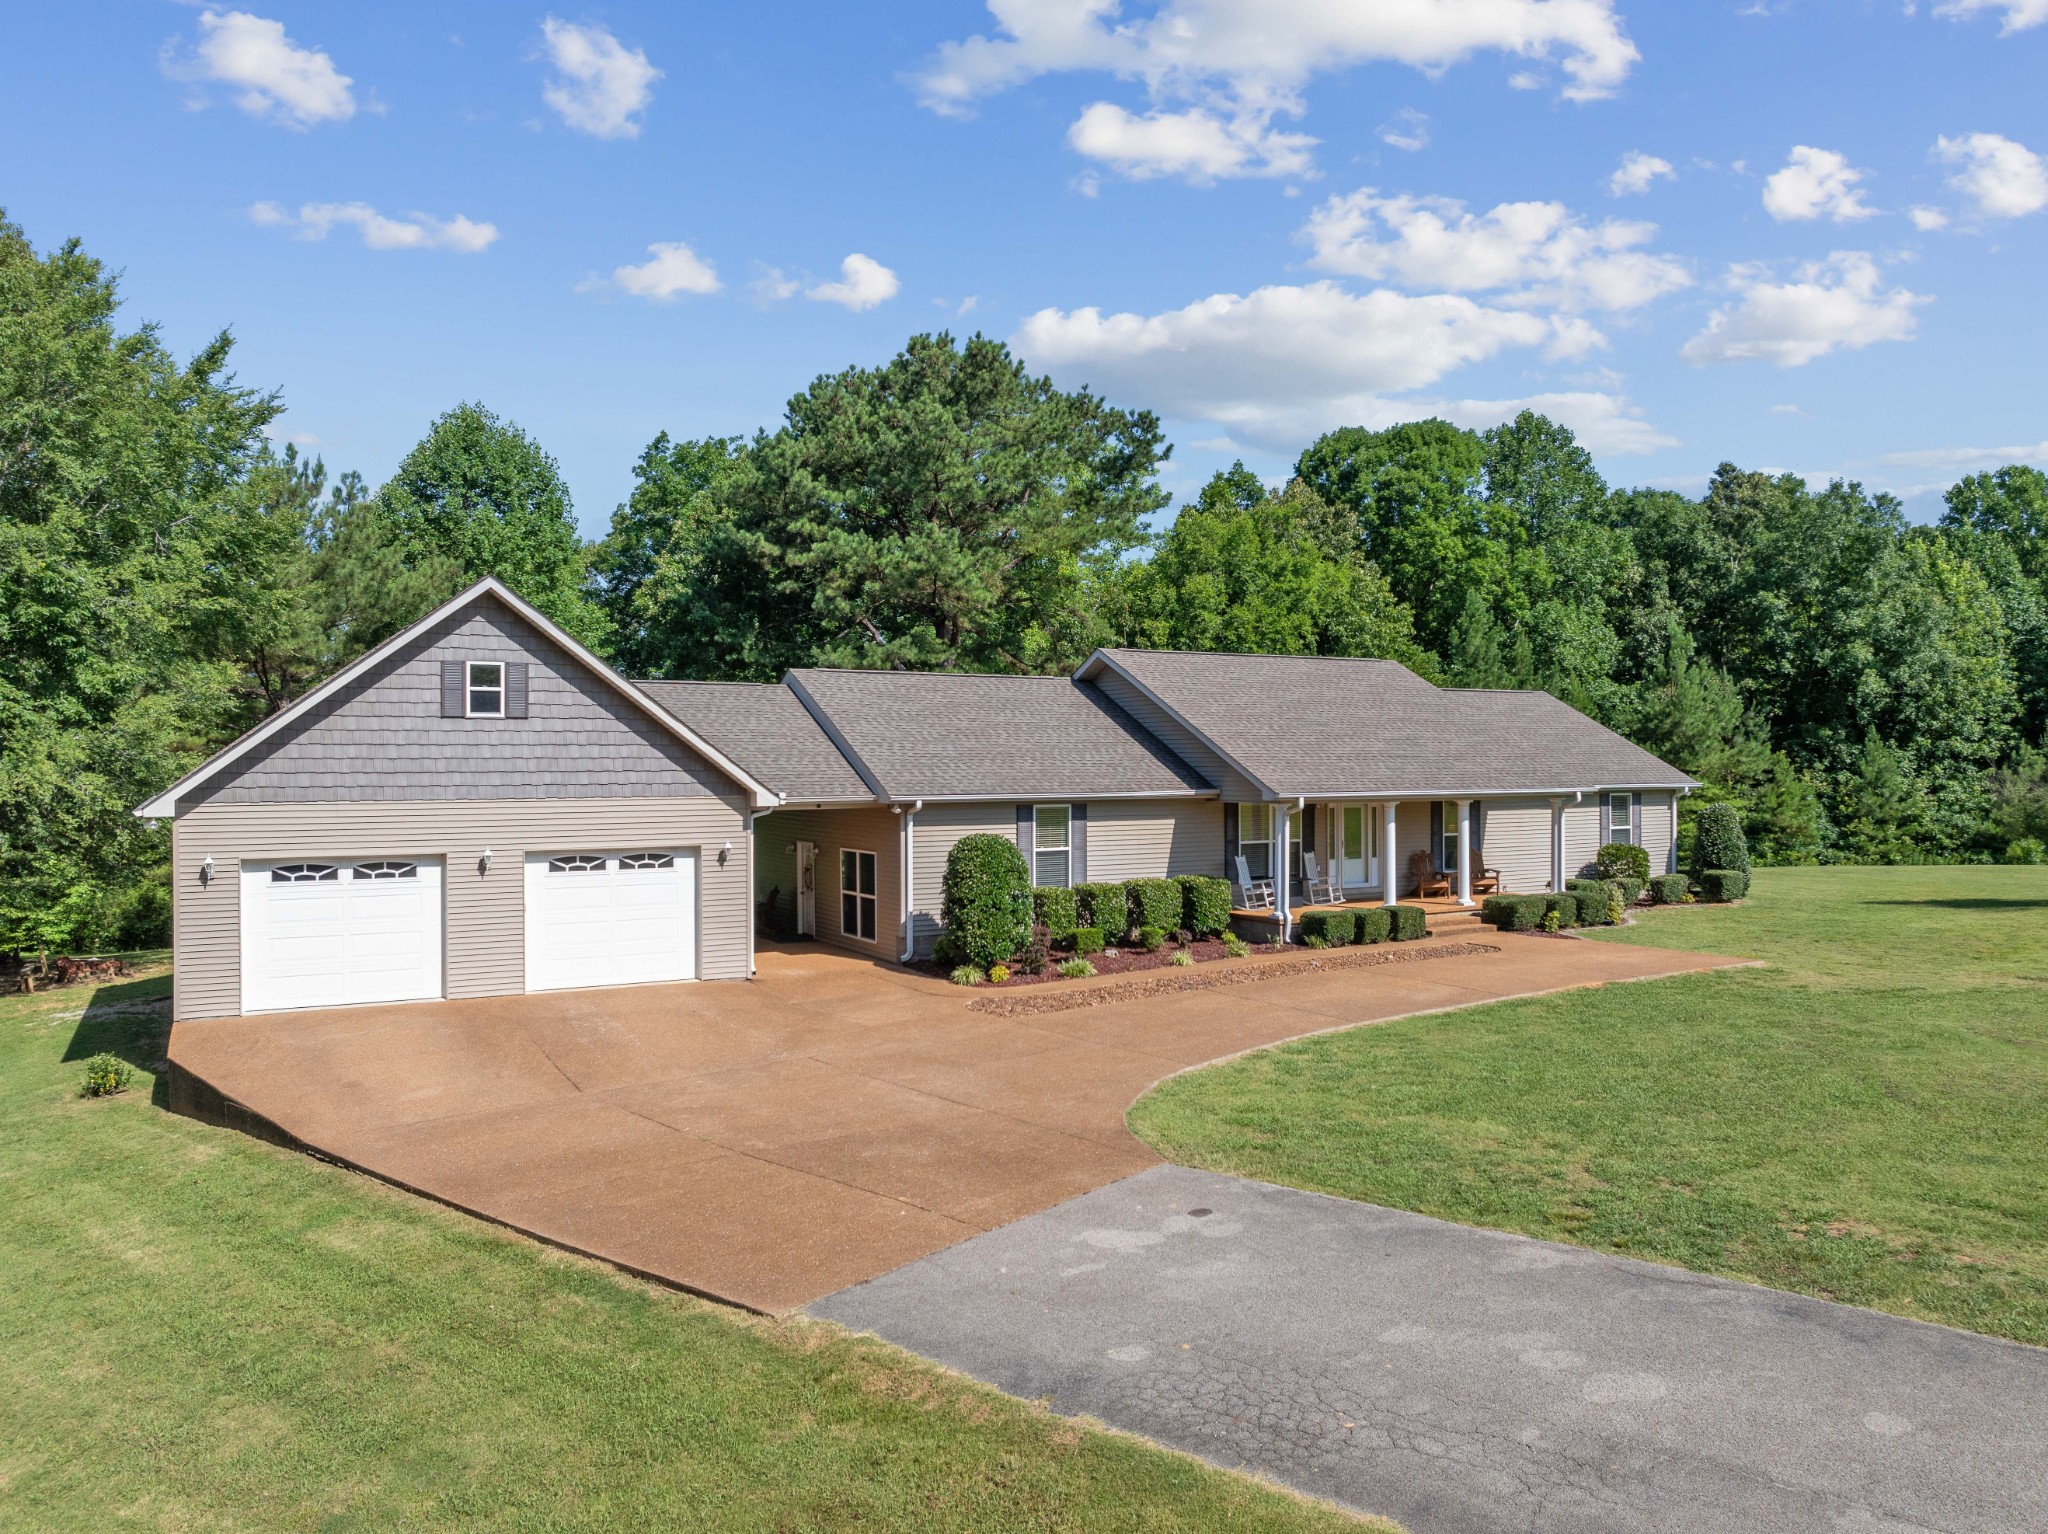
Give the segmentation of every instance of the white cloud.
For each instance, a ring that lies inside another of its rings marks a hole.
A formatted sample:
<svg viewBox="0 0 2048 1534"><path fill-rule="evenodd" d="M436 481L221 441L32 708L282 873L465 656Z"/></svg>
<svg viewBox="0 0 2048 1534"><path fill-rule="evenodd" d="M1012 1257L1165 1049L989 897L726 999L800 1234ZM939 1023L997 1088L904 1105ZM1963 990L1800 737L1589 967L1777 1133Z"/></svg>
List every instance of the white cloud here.
<svg viewBox="0 0 2048 1534"><path fill-rule="evenodd" d="M1377 131L1382 141L1395 148L1415 153L1428 147L1430 140L1427 115L1413 108L1401 108L1390 123L1382 125Z"/></svg>
<svg viewBox="0 0 2048 1534"><path fill-rule="evenodd" d="M1679 444L1679 440L1651 424L1625 398L1601 392L1553 392L1509 400L1483 401L1476 400L1436 401L1423 410L1420 402L1402 404L1398 418L1413 419L1416 414L1433 414L1470 429L1482 430L1512 419L1526 408L1570 428L1582 448L1602 456L1646 455Z"/></svg>
<svg viewBox="0 0 2048 1534"><path fill-rule="evenodd" d="M238 11L220 12L208 9L199 15L199 37L189 61L164 60L165 71L176 79L215 82L232 88L235 104L250 114L299 130L326 121L346 121L357 109L350 77L340 74L327 52L294 45L281 22Z"/></svg>
<svg viewBox="0 0 2048 1534"><path fill-rule="evenodd" d="M1965 446L1903 451L1882 455L1879 461L1889 466L1965 473L1991 469L2014 463L2048 464L2048 439L2032 444L1985 448Z"/></svg>
<svg viewBox="0 0 2048 1534"><path fill-rule="evenodd" d="M1769 406L1770 413L1803 418L1810 418L1809 413L1797 404L1787 403L1780 403Z"/></svg>
<svg viewBox="0 0 2048 1534"><path fill-rule="evenodd" d="M842 260L840 281L816 284L804 290L804 296L811 300L835 303L856 312L873 308L895 296L900 288L899 280L893 271L863 254L853 252Z"/></svg>
<svg viewBox="0 0 2048 1534"><path fill-rule="evenodd" d="M356 227L366 248L377 250L446 250L461 253L481 253L500 235L494 224L474 221L460 215L444 220L416 212L401 218L387 217L365 202L302 204L294 214L275 201L263 201L252 206L248 213L253 222L263 226L290 229L295 239L322 241L332 229L342 226Z"/></svg>
<svg viewBox="0 0 2048 1534"><path fill-rule="evenodd" d="M1984 216L2008 218L2023 216L2048 207L2048 161L2015 141L1994 133L1978 132L1953 137L1939 136L1932 155L1938 160L1963 167L1948 184L1971 198Z"/></svg>
<svg viewBox="0 0 2048 1534"><path fill-rule="evenodd" d="M1317 141L1307 136L1273 130L1268 115L1249 113L1227 120L1199 107L1177 112L1153 111L1138 117L1109 102L1098 102L1085 109L1069 130L1068 142L1077 152L1114 168L1133 180L1174 175L1200 184L1220 178L1300 176L1311 172L1309 151Z"/></svg>
<svg viewBox="0 0 2048 1534"><path fill-rule="evenodd" d="M550 15L543 21L543 35L549 58L557 74L544 83L543 100L574 130L602 138L635 138L642 127L636 117L651 103L653 83L664 76L639 49L626 49L604 26L566 23Z"/></svg>
<svg viewBox="0 0 2048 1534"><path fill-rule="evenodd" d="M1940 209L1928 206L1915 206L1909 210L1909 216L1916 229L1922 232L1932 232L1941 230L1947 227L1950 221L1948 214Z"/></svg>
<svg viewBox="0 0 2048 1534"><path fill-rule="evenodd" d="M1629 151L1623 157L1617 169L1610 177L1608 183L1610 194L1616 197L1646 193L1657 179L1676 179L1676 172L1671 162L1641 151Z"/></svg>
<svg viewBox="0 0 2048 1534"><path fill-rule="evenodd" d="M1858 184L1865 173L1852 167L1840 152L1799 145L1792 150L1786 166L1766 179L1762 203L1773 218L1782 221L1805 221L1825 217L1839 223L1871 217L1875 211L1862 202Z"/></svg>
<svg viewBox="0 0 2048 1534"><path fill-rule="evenodd" d="M662 242L648 245L649 259L643 263L620 265L607 280L594 278L578 286L582 291L609 289L658 302L668 302L683 294L710 294L720 291L721 284L712 264L698 256L686 242Z"/></svg>
<svg viewBox="0 0 2048 1534"><path fill-rule="evenodd" d="M1799 366L1838 349L1858 349L1878 342L1910 339L1916 331L1916 309L1930 300L1900 287L1884 290L1877 262L1866 252L1836 252L1824 261L1807 264L1790 283L1771 283L1767 270L1756 265L1730 268L1730 281L1739 296L1736 302L1713 312L1706 327L1681 349L1682 359L1694 365L1750 360L1768 361L1782 368Z"/></svg>
<svg viewBox="0 0 2048 1534"><path fill-rule="evenodd" d="M764 304L777 302L791 298L801 291L802 283L778 267L757 264L757 274L748 287L756 301Z"/></svg>
<svg viewBox="0 0 2048 1534"><path fill-rule="evenodd" d="M1984 12L2002 12L2001 35L2009 35L2048 22L2048 0L1944 0L1933 9L1936 16L1962 20Z"/></svg>
<svg viewBox="0 0 2048 1534"><path fill-rule="evenodd" d="M1314 249L1313 264L1323 270L1380 281L1463 292L1498 291L1509 305L1616 311L1637 308L1692 281L1679 261L1639 249L1657 233L1654 224L1612 219L1591 226L1559 202L1502 203L1484 214L1473 214L1457 199L1403 196L1385 197L1368 188L1329 200L1313 214L1301 234Z"/></svg>
<svg viewBox="0 0 2048 1534"><path fill-rule="evenodd" d="M944 43L912 79L924 105L947 115L966 115L978 99L1050 73L1085 71L1141 82L1153 106L1152 117L1184 117L1167 106L1192 107L1243 139L1264 142L1276 114L1300 115L1304 89L1315 75L1375 62L1403 63L1433 76L1484 50L1557 63L1565 77L1564 96L1583 101L1612 94L1640 57L1609 0L1202 0L1165 0L1151 14L1125 19L1119 0L989 0L995 33ZM1197 162L1196 176L1211 179L1225 173Z"/></svg>

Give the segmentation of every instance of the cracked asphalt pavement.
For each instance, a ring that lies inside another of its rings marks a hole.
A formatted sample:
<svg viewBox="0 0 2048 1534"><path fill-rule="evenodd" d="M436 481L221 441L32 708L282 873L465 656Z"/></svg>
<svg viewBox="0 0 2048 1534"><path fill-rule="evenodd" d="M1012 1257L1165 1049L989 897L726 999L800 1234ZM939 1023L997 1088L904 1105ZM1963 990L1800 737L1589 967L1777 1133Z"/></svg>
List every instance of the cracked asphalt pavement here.
<svg viewBox="0 0 2048 1534"><path fill-rule="evenodd" d="M812 1305L809 1312L883 1337L997 1386L1407 1525L1416 1534L1490 1534L1494 1531L1891 1534L2048 1529L2048 1351L1653 1265L1235 1178L1164 1165L922 1259Z"/></svg>

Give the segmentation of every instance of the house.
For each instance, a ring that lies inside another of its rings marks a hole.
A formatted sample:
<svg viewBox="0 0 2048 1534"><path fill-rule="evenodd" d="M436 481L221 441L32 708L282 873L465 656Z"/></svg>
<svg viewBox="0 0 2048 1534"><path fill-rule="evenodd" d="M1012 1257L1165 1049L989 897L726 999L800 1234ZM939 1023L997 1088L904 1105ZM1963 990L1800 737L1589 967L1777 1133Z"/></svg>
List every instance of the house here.
<svg viewBox="0 0 2048 1534"><path fill-rule="evenodd" d="M1039 884L1070 884L1189 873L1273 880L1277 897L1266 921L1285 930L1300 899L1304 854L1329 864L1349 897L1396 900L1417 852L1468 899L1473 868L1491 866L1508 889L1551 889L1586 866L1604 840L1638 841L1658 870L1674 867L1676 800L1693 780L1546 694L1440 689L1391 661L1099 650L1070 678L797 669L777 685L626 680L495 579L474 585L244 736L135 812L172 821L176 1018L685 979L740 979L752 974L757 908L782 927L889 961L931 953L948 850L974 831L1015 837Z"/></svg>

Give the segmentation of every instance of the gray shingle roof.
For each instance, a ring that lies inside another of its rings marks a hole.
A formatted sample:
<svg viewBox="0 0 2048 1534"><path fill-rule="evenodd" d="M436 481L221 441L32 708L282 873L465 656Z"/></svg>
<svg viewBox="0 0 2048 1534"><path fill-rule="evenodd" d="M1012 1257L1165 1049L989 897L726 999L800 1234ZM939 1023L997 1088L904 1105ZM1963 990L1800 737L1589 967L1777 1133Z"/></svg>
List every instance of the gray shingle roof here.
<svg viewBox="0 0 2048 1534"><path fill-rule="evenodd" d="M873 793L798 698L784 685L677 681L639 681L633 684L663 709L792 803L850 800L872 802Z"/></svg>
<svg viewBox="0 0 2048 1534"><path fill-rule="evenodd" d="M831 720L842 740L891 799L1094 797L1117 795L1167 796L1214 793L1214 789L1095 689L1062 677L804 669L789 676Z"/></svg>
<svg viewBox="0 0 2048 1534"><path fill-rule="evenodd" d="M1439 689L1395 662L1349 658L1252 656L1116 649L1099 652L1079 673L1084 679L1107 659L1251 775L1279 796L1510 793L1572 788L1690 786L1694 780L1545 692Z"/></svg>

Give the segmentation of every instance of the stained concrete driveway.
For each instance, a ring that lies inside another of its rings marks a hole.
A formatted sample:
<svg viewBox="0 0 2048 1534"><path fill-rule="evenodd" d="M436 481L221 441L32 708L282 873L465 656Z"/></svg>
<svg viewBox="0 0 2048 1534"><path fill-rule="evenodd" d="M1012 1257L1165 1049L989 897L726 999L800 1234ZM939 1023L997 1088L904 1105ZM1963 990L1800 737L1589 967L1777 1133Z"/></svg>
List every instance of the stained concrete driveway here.
<svg viewBox="0 0 2048 1534"><path fill-rule="evenodd" d="M1386 1209L1163 1165L819 1302L810 1309L1027 1396L1402 1522L1418 1534L1493 1534L1498 1531L1844 1534L2048 1530L2048 1353L1952 1330Z"/></svg>
<svg viewBox="0 0 2048 1534"><path fill-rule="evenodd" d="M1514 995L1713 967L1733 961L1640 947L1487 934L1488 952L1433 957L1440 944L1418 943L1383 968L1321 971L1217 990L1007 1019L968 1010L969 993L934 979L813 945L762 952L756 981L654 986L184 1022L172 1030L173 1100L258 1120L326 1155L528 1233L717 1298L778 1314L1158 1163L1124 1126L1124 1109L1160 1077L1223 1055L1332 1027ZM1060 983L1070 995L1105 982Z"/></svg>

